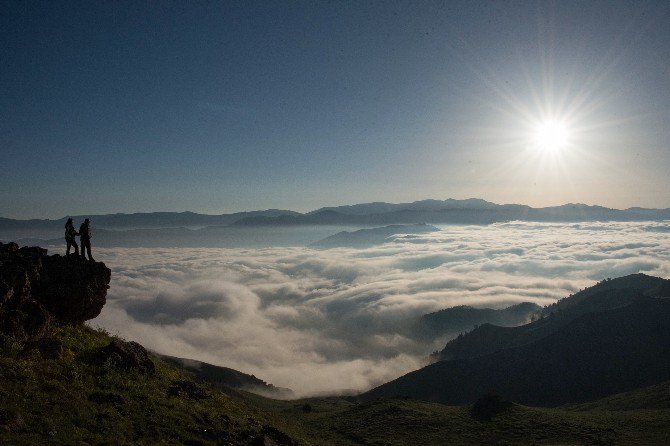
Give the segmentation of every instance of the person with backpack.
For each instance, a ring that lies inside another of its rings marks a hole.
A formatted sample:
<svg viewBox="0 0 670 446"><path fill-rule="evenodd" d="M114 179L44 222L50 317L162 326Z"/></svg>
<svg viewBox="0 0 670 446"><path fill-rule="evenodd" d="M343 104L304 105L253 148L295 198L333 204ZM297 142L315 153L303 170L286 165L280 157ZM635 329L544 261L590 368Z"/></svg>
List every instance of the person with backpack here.
<svg viewBox="0 0 670 446"><path fill-rule="evenodd" d="M72 218L68 218L65 225L65 238L67 246L66 252L66 256L70 255L70 250L73 246L74 250L74 254L79 257L79 250L76 241L75 237L80 234L75 230Z"/></svg>
<svg viewBox="0 0 670 446"><path fill-rule="evenodd" d="M87 217L80 227L79 232L81 244L81 255L85 260L86 256L85 250L88 254L88 258L90 262L94 260L91 253L91 234L90 221Z"/></svg>

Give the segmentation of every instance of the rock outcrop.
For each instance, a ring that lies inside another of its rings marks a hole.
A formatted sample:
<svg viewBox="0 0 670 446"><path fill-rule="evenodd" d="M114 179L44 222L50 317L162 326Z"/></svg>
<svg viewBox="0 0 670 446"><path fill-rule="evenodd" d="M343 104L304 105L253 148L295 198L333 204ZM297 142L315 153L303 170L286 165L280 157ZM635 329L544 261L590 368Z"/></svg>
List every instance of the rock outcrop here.
<svg viewBox="0 0 670 446"><path fill-rule="evenodd" d="M21 338L40 338L50 325L65 325L80 324L97 316L106 302L106 295L112 272L101 262L88 261L76 256L47 255L47 250L39 247L20 247L15 243L4 244L0 242L0 332Z"/></svg>
<svg viewBox="0 0 670 446"><path fill-rule="evenodd" d="M113 339L108 345L100 350L98 357L99 363L104 363L109 361L119 367L127 369L136 369L139 373L150 375L155 372L155 366L144 347L136 342L132 341L127 342L119 339Z"/></svg>
<svg viewBox="0 0 670 446"><path fill-rule="evenodd" d="M26 343L23 349L23 354L29 354L33 351L37 350L44 359L53 359L55 360L62 359L65 351L65 347L63 342L61 339L49 337L45 337L34 341L30 341Z"/></svg>

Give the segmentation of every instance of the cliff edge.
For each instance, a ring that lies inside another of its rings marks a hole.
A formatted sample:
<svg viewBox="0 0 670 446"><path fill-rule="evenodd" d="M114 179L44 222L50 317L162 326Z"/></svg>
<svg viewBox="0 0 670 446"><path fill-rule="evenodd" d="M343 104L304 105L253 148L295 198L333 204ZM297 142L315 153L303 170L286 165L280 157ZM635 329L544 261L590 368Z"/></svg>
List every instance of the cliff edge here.
<svg viewBox="0 0 670 446"><path fill-rule="evenodd" d="M27 247L19 248L16 243L0 243L0 332L20 338L40 338L50 326L69 325L77 325L98 316L106 302L106 296L112 272L103 262L88 261L76 256L48 255L46 249L35 247Z"/></svg>

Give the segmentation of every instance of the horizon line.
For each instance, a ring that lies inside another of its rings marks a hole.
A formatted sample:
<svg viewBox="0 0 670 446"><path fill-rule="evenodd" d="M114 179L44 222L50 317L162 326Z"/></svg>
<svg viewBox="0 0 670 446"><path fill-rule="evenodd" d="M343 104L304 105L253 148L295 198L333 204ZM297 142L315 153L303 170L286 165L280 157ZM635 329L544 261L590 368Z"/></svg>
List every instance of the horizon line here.
<svg viewBox="0 0 670 446"><path fill-rule="evenodd" d="M498 206L524 206L534 209L544 209L557 207L572 206L598 207L618 211L626 211L634 209L653 210L669 210L670 208L656 207L630 206L626 208L620 208L610 207L598 204L576 203L572 202L535 207L527 204L519 203L498 203L481 198L472 197L464 199L448 198L444 199L428 198L407 202L371 201L349 204L332 205L322 206L318 208L302 212L290 209L271 208L261 209L250 209L219 213L198 212L193 210L164 210L144 211L97 213L87 213L67 214L63 216L55 218L44 217L22 218L7 217L0 215L0 219L20 221L42 220L51 221L57 221L69 218L90 216L97 217L116 215L167 214L190 214L210 216L217 216L230 215L244 213L273 211L290 212L306 215L312 213L322 210L333 208L358 206L374 204L407 205L428 201L436 201L443 202L451 200L456 202L473 201L481 201Z"/></svg>

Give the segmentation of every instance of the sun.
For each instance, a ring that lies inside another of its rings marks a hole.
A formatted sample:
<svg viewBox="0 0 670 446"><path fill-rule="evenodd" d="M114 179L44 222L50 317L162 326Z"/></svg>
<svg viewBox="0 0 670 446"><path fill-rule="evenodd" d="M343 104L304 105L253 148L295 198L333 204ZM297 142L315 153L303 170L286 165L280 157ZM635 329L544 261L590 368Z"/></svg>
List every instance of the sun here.
<svg viewBox="0 0 670 446"><path fill-rule="evenodd" d="M538 124L535 129L533 136L534 143L537 148L544 151L555 152L560 151L566 147L568 143L569 133L567 126L561 122L555 121L546 121Z"/></svg>

